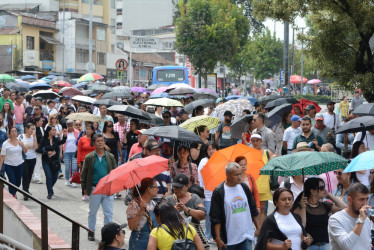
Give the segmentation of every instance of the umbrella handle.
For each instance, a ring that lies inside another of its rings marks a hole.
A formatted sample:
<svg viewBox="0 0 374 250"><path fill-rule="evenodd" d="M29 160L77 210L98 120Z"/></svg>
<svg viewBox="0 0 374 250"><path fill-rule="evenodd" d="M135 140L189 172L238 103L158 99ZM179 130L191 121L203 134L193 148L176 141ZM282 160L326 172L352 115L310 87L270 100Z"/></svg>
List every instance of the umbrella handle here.
<svg viewBox="0 0 374 250"><path fill-rule="evenodd" d="M132 172L130 172L130 175L134 183L136 189L138 193L140 199L142 200L141 195L135 181L132 175Z"/></svg>

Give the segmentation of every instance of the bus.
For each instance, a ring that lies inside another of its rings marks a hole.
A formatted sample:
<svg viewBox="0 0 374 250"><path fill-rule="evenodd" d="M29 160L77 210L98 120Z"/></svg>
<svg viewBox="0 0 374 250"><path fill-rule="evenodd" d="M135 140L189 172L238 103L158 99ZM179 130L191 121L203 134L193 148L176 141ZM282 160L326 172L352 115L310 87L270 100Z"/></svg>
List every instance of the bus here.
<svg viewBox="0 0 374 250"><path fill-rule="evenodd" d="M187 67L179 66L159 66L161 67L157 67L153 68L152 84L161 84L170 85L176 83L182 83L189 84L188 74L188 70Z"/></svg>

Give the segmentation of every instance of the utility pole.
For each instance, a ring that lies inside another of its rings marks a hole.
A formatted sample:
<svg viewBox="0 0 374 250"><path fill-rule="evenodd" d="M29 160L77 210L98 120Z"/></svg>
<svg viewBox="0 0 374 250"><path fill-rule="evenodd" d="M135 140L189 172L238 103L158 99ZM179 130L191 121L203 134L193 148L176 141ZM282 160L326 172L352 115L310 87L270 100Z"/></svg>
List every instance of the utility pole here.
<svg viewBox="0 0 374 250"><path fill-rule="evenodd" d="M293 32L292 43L292 57L291 59L292 63L291 70L291 74L289 75L294 75L295 73L294 68L294 64L295 50L295 46L294 42L295 36L295 28L293 28Z"/></svg>
<svg viewBox="0 0 374 250"><path fill-rule="evenodd" d="M301 42L301 81L300 79L301 83L301 92L303 92L304 85L303 80L303 39ZM304 33L304 28L305 30L304 26L302 29L301 27L302 33L303 35ZM306 88L306 95L308 92L308 88Z"/></svg>
<svg viewBox="0 0 374 250"><path fill-rule="evenodd" d="M62 47L63 45L62 52L63 50L62 57L62 76L64 76L65 66L65 42L64 44L65 36L65 0L63 2L63 19L62 36L63 36L62 39Z"/></svg>
<svg viewBox="0 0 374 250"><path fill-rule="evenodd" d="M93 18L92 14L93 10L93 0L90 0L89 7L89 68L88 66L89 73L92 73L93 69L92 54L92 46L93 48L92 39L92 24Z"/></svg>
<svg viewBox="0 0 374 250"><path fill-rule="evenodd" d="M288 86L289 84L289 24L288 22L284 22L284 42L283 61L284 79L284 86Z"/></svg>

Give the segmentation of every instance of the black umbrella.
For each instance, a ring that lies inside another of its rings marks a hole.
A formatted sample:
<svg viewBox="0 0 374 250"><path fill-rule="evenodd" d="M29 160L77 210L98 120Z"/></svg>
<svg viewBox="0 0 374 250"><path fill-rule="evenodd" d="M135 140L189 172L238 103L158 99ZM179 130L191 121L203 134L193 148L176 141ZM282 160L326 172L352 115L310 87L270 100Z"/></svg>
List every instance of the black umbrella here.
<svg viewBox="0 0 374 250"><path fill-rule="evenodd" d="M102 96L102 99L120 98L132 98L133 96L127 91L122 91L120 92L114 91L106 93Z"/></svg>
<svg viewBox="0 0 374 250"><path fill-rule="evenodd" d="M109 107L115 105L123 105L122 103L108 99L100 99L98 100L94 102L93 101L93 105L98 107L103 104L104 104Z"/></svg>
<svg viewBox="0 0 374 250"><path fill-rule="evenodd" d="M207 99L211 99L215 100L218 99L218 95L211 92L205 91L200 91L200 92L193 95L193 98L196 100Z"/></svg>
<svg viewBox="0 0 374 250"><path fill-rule="evenodd" d="M249 127L249 123L253 118L254 115L252 114L248 114L250 115L246 115L235 121L231 126L231 130L232 132L231 137L237 139L241 139L241 136L243 132L248 131Z"/></svg>
<svg viewBox="0 0 374 250"><path fill-rule="evenodd" d="M44 99L54 99L60 97L56 92L49 90L41 90L34 94L33 95L34 99L36 97L40 97Z"/></svg>
<svg viewBox="0 0 374 250"><path fill-rule="evenodd" d="M270 96L266 96L261 99L258 103L260 105L265 105L269 102L283 97L279 96L280 95L268 95Z"/></svg>
<svg viewBox="0 0 374 250"><path fill-rule="evenodd" d="M337 129L335 133L337 134L344 133L350 133L363 131L372 130L374 129L374 118L371 116L364 116L362 117L356 118L342 125Z"/></svg>
<svg viewBox="0 0 374 250"><path fill-rule="evenodd" d="M95 84L91 89L94 93L98 93L102 92L106 93L114 91L113 90L113 89L105 85L103 85Z"/></svg>
<svg viewBox="0 0 374 250"><path fill-rule="evenodd" d="M133 106L125 105L114 105L110 107L109 106L108 111L109 111L122 114L126 116L128 116L134 118L146 120L151 120L151 119L147 112L145 112Z"/></svg>
<svg viewBox="0 0 374 250"><path fill-rule="evenodd" d="M354 115L361 116L374 116L374 103L370 103L366 104L362 104L357 107L353 112Z"/></svg>
<svg viewBox="0 0 374 250"><path fill-rule="evenodd" d="M164 126L165 124L164 120L163 119L159 117L154 114L147 112L146 113L150 116L151 120L149 120L139 119L139 122L142 123L148 124L156 126Z"/></svg>
<svg viewBox="0 0 374 250"><path fill-rule="evenodd" d="M208 107L214 104L215 100L211 99L204 99L200 100L194 101L184 107L184 108L187 112L192 113L193 110L198 106Z"/></svg>
<svg viewBox="0 0 374 250"><path fill-rule="evenodd" d="M9 82L4 85L9 89L15 90L19 92L26 92L30 91L30 89L27 85L26 87L27 84L20 83L16 82Z"/></svg>
<svg viewBox="0 0 374 250"><path fill-rule="evenodd" d="M266 104L265 109L271 110L271 109L281 105L281 104L288 103L293 104L300 103L294 98L278 98L278 99L271 101Z"/></svg>
<svg viewBox="0 0 374 250"><path fill-rule="evenodd" d="M144 132L143 134L151 136L153 136L175 140L187 142L193 142L202 143L202 142L199 136L198 136L194 133L188 130L178 126L163 126L159 127L153 127Z"/></svg>
<svg viewBox="0 0 374 250"><path fill-rule="evenodd" d="M282 120L283 115L288 112L291 112L292 108L292 104L286 103L285 103L278 106L265 115L265 124L268 128L270 128L277 124L281 122Z"/></svg>

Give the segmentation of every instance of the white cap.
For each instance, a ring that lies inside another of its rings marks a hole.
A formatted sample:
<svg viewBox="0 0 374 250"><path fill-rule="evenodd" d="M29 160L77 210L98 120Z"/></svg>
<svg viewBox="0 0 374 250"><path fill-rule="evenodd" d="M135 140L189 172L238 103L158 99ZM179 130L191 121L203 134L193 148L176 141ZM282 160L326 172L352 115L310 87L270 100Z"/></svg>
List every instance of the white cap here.
<svg viewBox="0 0 374 250"><path fill-rule="evenodd" d="M253 138L257 138L262 140L262 136L258 134L254 133L256 134L252 134L251 136L251 140Z"/></svg>
<svg viewBox="0 0 374 250"><path fill-rule="evenodd" d="M271 93L271 89L266 89L266 93Z"/></svg>

